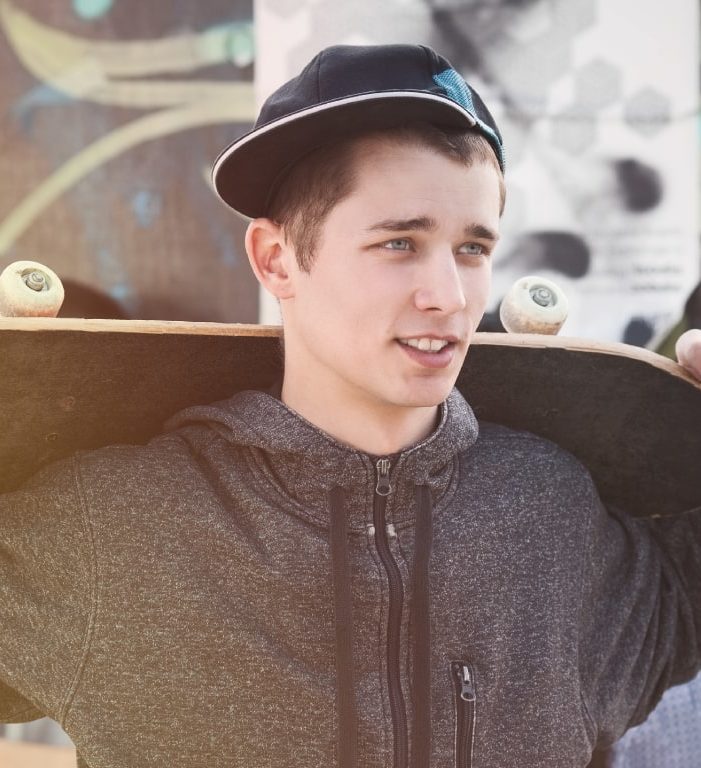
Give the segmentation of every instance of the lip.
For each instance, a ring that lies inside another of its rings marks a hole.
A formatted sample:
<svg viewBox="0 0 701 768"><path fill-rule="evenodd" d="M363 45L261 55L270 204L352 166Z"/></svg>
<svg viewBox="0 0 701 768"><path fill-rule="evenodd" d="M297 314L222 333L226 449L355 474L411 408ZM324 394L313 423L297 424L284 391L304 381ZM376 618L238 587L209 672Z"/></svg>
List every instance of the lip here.
<svg viewBox="0 0 701 768"><path fill-rule="evenodd" d="M433 333L420 333L416 334L407 334L397 340L419 339L424 338L436 340L446 341L452 344L456 344L459 340L459 337L454 335L444 335Z"/></svg>
<svg viewBox="0 0 701 768"><path fill-rule="evenodd" d="M454 337L447 337L427 334L418 337L410 336L405 338L426 338L444 340L449 342L447 346L437 352L423 351L402 343L397 338L396 343L412 361L423 367L431 369L441 369L449 367L453 361L457 350L457 339Z"/></svg>

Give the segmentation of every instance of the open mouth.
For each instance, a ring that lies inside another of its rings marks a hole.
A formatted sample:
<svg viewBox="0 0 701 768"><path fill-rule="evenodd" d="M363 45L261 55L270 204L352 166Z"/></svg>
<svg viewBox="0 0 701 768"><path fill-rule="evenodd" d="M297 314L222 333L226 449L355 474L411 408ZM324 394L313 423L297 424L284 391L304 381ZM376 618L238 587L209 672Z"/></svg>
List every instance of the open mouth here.
<svg viewBox="0 0 701 768"><path fill-rule="evenodd" d="M396 339L399 344L412 360L425 367L436 368L446 367L452 362L457 345L456 341L451 340L425 337Z"/></svg>
<svg viewBox="0 0 701 768"><path fill-rule="evenodd" d="M447 348L451 348L455 346L456 342L453 338L417 337L413 338L400 338L396 340L404 346L410 347L421 352L426 352L437 353L442 351Z"/></svg>
<svg viewBox="0 0 701 768"><path fill-rule="evenodd" d="M406 345L424 352L439 352L452 343L442 339L437 339L422 337L423 338L403 339L399 339L399 343Z"/></svg>

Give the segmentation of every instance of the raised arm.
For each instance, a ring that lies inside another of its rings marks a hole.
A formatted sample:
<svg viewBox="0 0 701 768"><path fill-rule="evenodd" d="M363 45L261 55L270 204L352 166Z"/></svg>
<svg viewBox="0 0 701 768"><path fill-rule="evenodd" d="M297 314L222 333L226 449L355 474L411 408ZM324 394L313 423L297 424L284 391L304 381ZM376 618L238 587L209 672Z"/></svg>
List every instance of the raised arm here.
<svg viewBox="0 0 701 768"><path fill-rule="evenodd" d="M641 519L603 510L593 520L587 561L590 577L584 580L586 587L583 597L580 660L585 707L600 745L610 744L629 727L643 721L667 688L691 678L701 667L701 512L701 507L673 517Z"/></svg>
<svg viewBox="0 0 701 768"><path fill-rule="evenodd" d="M84 647L92 585L90 530L84 515L71 461L67 461L41 472L23 490L0 496L0 661L0 721L12 722L32 720L45 714L59 721L63 715Z"/></svg>

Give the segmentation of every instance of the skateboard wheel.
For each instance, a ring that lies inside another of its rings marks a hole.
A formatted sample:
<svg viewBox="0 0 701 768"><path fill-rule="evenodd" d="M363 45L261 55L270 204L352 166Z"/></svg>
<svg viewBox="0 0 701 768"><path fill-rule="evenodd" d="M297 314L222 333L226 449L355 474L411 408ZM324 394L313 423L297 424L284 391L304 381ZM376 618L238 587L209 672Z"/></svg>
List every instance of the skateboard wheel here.
<svg viewBox="0 0 701 768"><path fill-rule="evenodd" d="M563 291L552 281L535 276L528 276L518 280L507 293L500 306L500 319L506 330L512 333L532 333L552 335L557 334L568 316L568 301Z"/></svg>
<svg viewBox="0 0 701 768"><path fill-rule="evenodd" d="M55 317L60 310L64 297L64 291L61 281L53 271L45 266L33 261L17 261L6 267L0 275L0 316L11 317L26 317L30 316L47 317Z"/></svg>

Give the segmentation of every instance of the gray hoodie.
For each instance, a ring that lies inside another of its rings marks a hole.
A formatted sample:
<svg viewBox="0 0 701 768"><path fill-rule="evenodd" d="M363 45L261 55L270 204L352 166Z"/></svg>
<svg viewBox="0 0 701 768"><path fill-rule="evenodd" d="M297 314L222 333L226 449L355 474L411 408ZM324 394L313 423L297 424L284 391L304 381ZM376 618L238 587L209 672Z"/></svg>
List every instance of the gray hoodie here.
<svg viewBox="0 0 701 768"><path fill-rule="evenodd" d="M76 744L81 764L91 768L201 766L209 768L355 768L466 768L557 768L586 765L594 745L608 743L646 715L666 687L690 677L699 667L701 628L701 511L659 520L641 520L603 508L586 470L569 454L532 435L478 422L457 391L442 408L440 426L426 441L391 458L376 459L341 445L264 392L244 392L223 403L183 411L148 446L115 446L78 456L42 471L23 490L0 498L0 717L9 723L46 715L58 720Z"/></svg>

